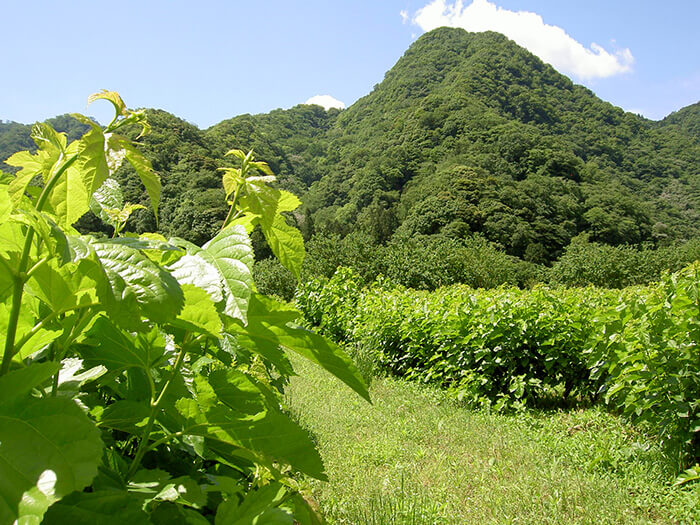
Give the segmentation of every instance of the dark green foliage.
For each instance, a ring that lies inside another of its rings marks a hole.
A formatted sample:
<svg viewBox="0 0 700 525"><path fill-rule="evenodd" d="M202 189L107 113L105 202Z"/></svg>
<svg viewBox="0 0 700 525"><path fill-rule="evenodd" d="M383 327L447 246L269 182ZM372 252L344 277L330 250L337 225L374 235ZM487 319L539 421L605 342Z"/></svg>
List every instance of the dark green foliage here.
<svg viewBox="0 0 700 525"><path fill-rule="evenodd" d="M510 253L533 262L547 262L557 258L575 235L589 231L592 240L611 244L667 242L668 238L686 239L697 235L700 141L688 131L697 116L688 109L661 126L607 104L502 36L494 33L469 34L459 29L440 28L419 38L371 93L340 114L331 132L328 150L333 152L334 169L312 186L305 200L314 225L343 235L355 228L363 228L361 218L366 208L382 204L384 222L400 224L396 232L431 235L445 231L454 238L478 231Z"/></svg>
<svg viewBox="0 0 700 525"><path fill-rule="evenodd" d="M548 270L549 282L556 285L575 286L584 286L591 285L610 288L622 288L626 286L646 284L658 280L663 272L675 272L695 261L700 260L700 240L695 240L679 245L659 248L655 250L649 249L640 249L630 246L612 246L589 242L584 238L575 241L568 246L563 256Z"/></svg>
<svg viewBox="0 0 700 525"><path fill-rule="evenodd" d="M28 124L21 124L14 122L4 122L0 121L0 169L7 172L14 173L16 169L8 165L3 162L14 153L19 151L26 150L33 152L38 148L30 136L32 126ZM81 137L90 126L80 122L67 114L65 114L47 120L46 122L59 132L66 133L68 142L75 140Z"/></svg>
<svg viewBox="0 0 700 525"><path fill-rule="evenodd" d="M411 288L431 290L454 283L462 283L475 288L492 288L504 284L525 286L532 283L536 278L534 266L507 255L493 246L480 235L457 240L441 236L418 235L406 238L398 238L387 245L382 254L382 267L384 275L397 284Z"/></svg>
<svg viewBox="0 0 700 525"><path fill-rule="evenodd" d="M596 288L549 288L475 290L458 284L429 293L400 287L381 281L363 289L361 279L351 271L343 268L331 279L310 281L297 290L296 301L308 322L337 340L361 349L379 368L396 375L439 384L470 405L497 409L588 401L605 403L656 435L678 460L678 467L696 461L700 455L700 365L697 346L700 335L700 266L696 263L681 271L664 277L661 282L648 286L615 290Z"/></svg>
<svg viewBox="0 0 700 525"><path fill-rule="evenodd" d="M232 165L223 154L234 145L255 150L278 175L278 186L302 195L303 205L288 219L308 239L315 235L362 234L377 247L416 235L442 236L459 241L478 233L510 255L532 263L549 265L562 255L572 239L584 232L591 241L608 245L643 244L665 246L699 236L700 144L697 103L654 123L602 101L502 35L494 33L470 33L454 28L439 28L420 37L373 90L346 110L324 111L320 106L302 105L261 115L241 115L202 130L161 110L148 110L153 132L140 140L142 149L162 178L163 191L158 220L143 209L134 213L126 229L137 232L156 230L201 244L214 234L225 213L218 168ZM27 126L11 123L0 125L0 153L8 154L27 146ZM132 169L123 166L118 174L128 202L145 205L147 200ZM353 263L369 281L381 271L370 257L365 268ZM79 225L83 231L95 231L100 225L86 218ZM348 264L346 255L340 256L340 264ZM452 265L451 261L440 261L439 267ZM309 263L324 266L326 260ZM329 274L321 269L310 274Z"/></svg>
<svg viewBox="0 0 700 525"><path fill-rule="evenodd" d="M541 277L537 266L508 255L481 236L476 235L463 238L453 238L446 235L408 234L404 232L385 245L378 245L370 234L355 232L343 238L336 234L314 236L308 243L308 252L303 272L306 278L321 277L330 278L339 267L349 267L360 276L365 285L382 276L399 285L417 289L432 290L452 283L462 283L477 288L492 288L506 283L521 286L529 286Z"/></svg>
<svg viewBox="0 0 700 525"><path fill-rule="evenodd" d="M267 295L278 297L286 301L292 301L296 288L296 281L292 273L281 265L277 259L271 258L267 258L256 262L253 267L253 276L257 286L258 292Z"/></svg>

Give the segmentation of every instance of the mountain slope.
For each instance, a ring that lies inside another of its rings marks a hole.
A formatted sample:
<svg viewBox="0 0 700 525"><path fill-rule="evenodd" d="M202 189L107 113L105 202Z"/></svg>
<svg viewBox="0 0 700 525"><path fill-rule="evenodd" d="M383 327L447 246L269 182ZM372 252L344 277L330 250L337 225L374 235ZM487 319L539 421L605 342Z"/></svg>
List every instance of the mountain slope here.
<svg viewBox="0 0 700 525"><path fill-rule="evenodd" d="M223 154L230 148L254 149L258 158L268 161L283 187L303 196L304 216L295 217L305 234L362 232L375 244L429 235L461 239L477 232L516 256L535 262L547 262L557 258L574 237L584 234L595 241L612 244L653 242L659 244L695 237L700 233L700 103L685 108L656 123L626 112L596 97L502 35L495 33L468 33L461 29L441 28L421 36L370 93L342 112L305 105L261 115L242 115L202 130L164 111L148 110L153 133L142 140L143 148L164 180L159 226L162 232L198 242L211 236L226 213L218 168L233 162ZM0 123L0 152L5 156L26 145L29 126ZM119 173L130 201L146 201L139 182L126 168ZM130 226L135 230L152 229L156 224L149 212L136 212ZM97 224L86 219L82 227L95 230Z"/></svg>
<svg viewBox="0 0 700 525"><path fill-rule="evenodd" d="M383 221L398 224L405 234L436 233L448 227L450 236L480 231L513 254L539 260L555 257L574 235L588 231L593 239L615 244L651 240L674 235L681 238L697 235L699 143L686 137L687 152L681 157L673 144L675 137L654 126L652 122L605 103L502 35L491 33L470 34L460 29L440 28L419 38L373 91L339 116L329 146L338 160L334 170L312 186L306 200L317 227L345 231Z"/></svg>

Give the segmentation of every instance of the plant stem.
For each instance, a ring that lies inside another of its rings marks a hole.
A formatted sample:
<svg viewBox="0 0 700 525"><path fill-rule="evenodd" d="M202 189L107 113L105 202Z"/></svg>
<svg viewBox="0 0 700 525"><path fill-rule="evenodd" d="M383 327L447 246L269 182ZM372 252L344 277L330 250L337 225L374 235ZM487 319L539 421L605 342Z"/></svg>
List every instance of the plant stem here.
<svg viewBox="0 0 700 525"><path fill-rule="evenodd" d="M157 399L151 401L151 411L148 420L133 461L126 476L126 482L134 475L138 468L144 455L148 449L148 443L150 436L160 404L172 381L178 373L184 357L186 345L187 334L174 363L172 373L162 389Z"/></svg>
<svg viewBox="0 0 700 525"><path fill-rule="evenodd" d="M8 323L4 351L0 368L0 376L6 374L9 370L12 359L14 355L14 347L24 288L24 286L28 278L26 272L29 260L29 256L35 232L34 228L30 226L28 230L20 260L18 267L18 272L14 279L14 286L12 300L12 307ZM49 180L43 189L36 206L36 211L41 211L51 191L61 176L77 159L79 155L75 154L63 163L53 176Z"/></svg>
<svg viewBox="0 0 700 525"><path fill-rule="evenodd" d="M222 230L231 222L233 213L234 212L242 184L236 188L230 209L224 222L221 229Z"/></svg>

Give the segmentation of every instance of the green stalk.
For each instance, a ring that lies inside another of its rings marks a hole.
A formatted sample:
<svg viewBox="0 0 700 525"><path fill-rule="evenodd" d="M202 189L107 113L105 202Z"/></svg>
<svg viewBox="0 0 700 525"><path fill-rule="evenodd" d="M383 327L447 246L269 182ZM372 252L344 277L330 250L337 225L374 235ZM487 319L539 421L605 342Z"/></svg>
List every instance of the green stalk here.
<svg viewBox="0 0 700 525"><path fill-rule="evenodd" d="M234 193L234 195L230 209L224 222L222 226L221 230L225 229L227 225L231 222L233 213L235 209L236 204L242 185L239 185Z"/></svg>
<svg viewBox="0 0 700 525"><path fill-rule="evenodd" d="M183 344L176 358L171 375L163 387L157 399L151 401L151 411L137 450L126 477L127 481L135 474L142 460L144 455L148 449L148 443L159 407L172 381L177 374L184 358L186 344L183 340Z"/></svg>
<svg viewBox="0 0 700 525"><path fill-rule="evenodd" d="M12 301L12 309L10 313L4 350L2 361L0 365L0 376L6 374L9 370L12 358L14 355L14 345L25 283L29 279L26 273L29 260L29 256L35 232L34 228L30 226L28 230L20 260L17 273L14 279L14 285ZM41 211L47 200L49 195L61 176L78 158L78 153L71 157L63 164L49 181L43 189L36 206L36 211Z"/></svg>

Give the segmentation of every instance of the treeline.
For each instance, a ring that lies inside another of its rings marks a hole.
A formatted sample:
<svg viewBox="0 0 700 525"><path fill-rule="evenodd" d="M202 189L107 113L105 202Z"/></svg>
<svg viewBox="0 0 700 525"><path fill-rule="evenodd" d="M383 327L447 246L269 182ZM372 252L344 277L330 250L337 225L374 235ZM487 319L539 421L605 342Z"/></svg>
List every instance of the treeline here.
<svg viewBox="0 0 700 525"><path fill-rule="evenodd" d="M660 280L663 272L675 272L700 259L700 239L655 249L650 246L612 246L591 242L584 236L577 239L566 248L564 254L551 266L534 264L507 254L481 236L477 235L458 240L438 235L432 236L422 235L396 239L385 245L379 245L368 235L356 232L343 238L337 235L315 235L307 244L307 253L302 272L302 281L318 278L330 278L339 267L351 268L363 285L368 285L380 277L397 285L420 290L432 290L452 284L463 284L471 287L488 289L504 285L530 288L538 284L570 287L595 286L603 288L622 288L634 285L645 285ZM254 268L258 285L263 292L291 300L297 287L297 280L272 257L257 261Z"/></svg>

